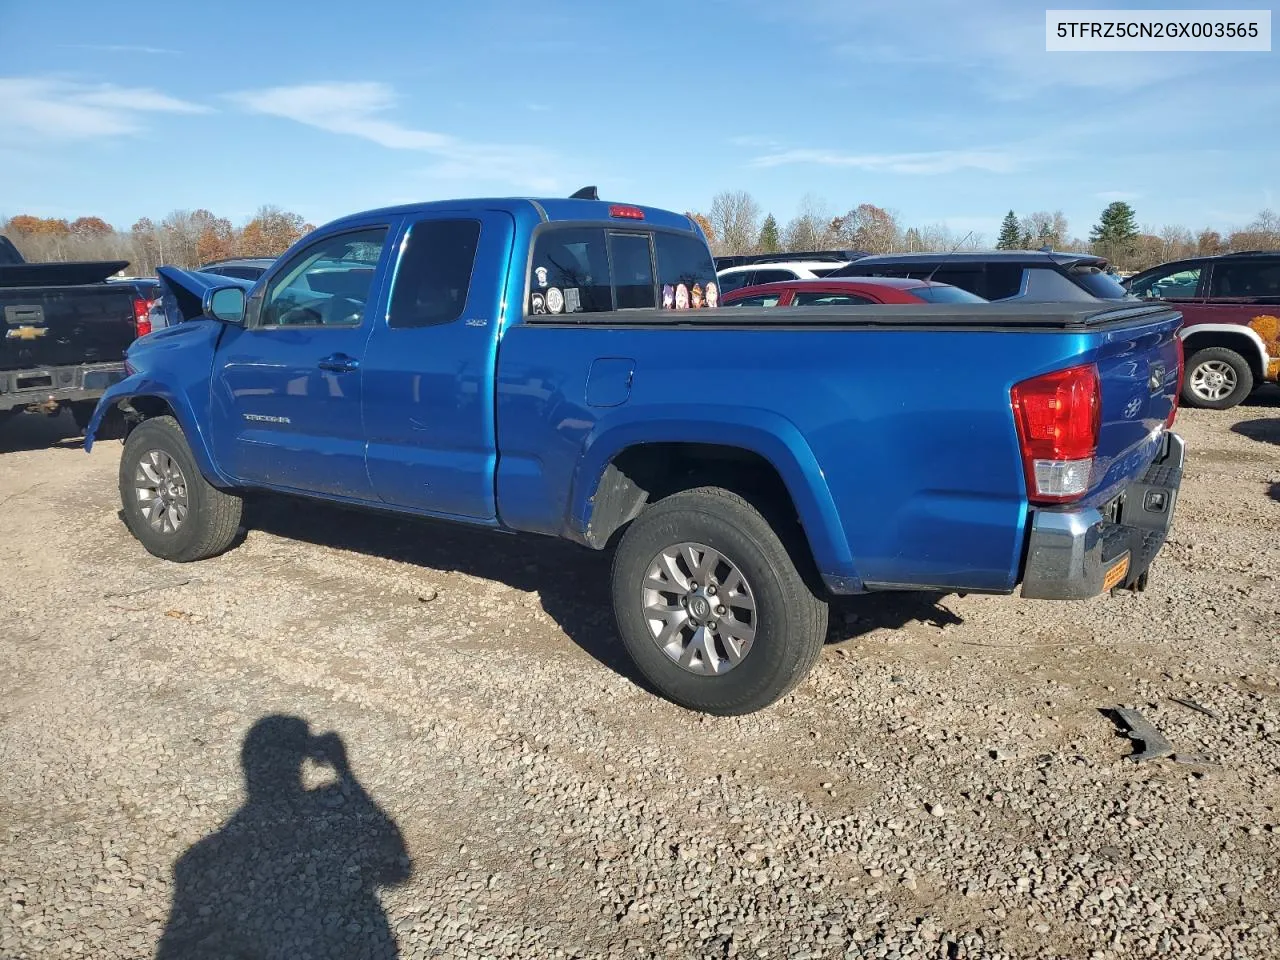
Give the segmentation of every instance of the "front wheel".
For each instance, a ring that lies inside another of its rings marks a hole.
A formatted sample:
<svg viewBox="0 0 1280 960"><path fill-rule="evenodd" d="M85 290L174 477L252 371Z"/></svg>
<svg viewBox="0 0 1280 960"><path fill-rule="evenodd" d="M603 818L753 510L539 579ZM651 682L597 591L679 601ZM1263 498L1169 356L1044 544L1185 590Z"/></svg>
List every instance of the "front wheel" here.
<svg viewBox="0 0 1280 960"><path fill-rule="evenodd" d="M676 493L652 506L631 524L619 543L613 566L613 606L622 640L638 669L661 694L688 709L731 716L757 711L780 699L808 674L822 650L827 628L827 605L809 588L779 535L758 510L737 494L713 486Z"/></svg>
<svg viewBox="0 0 1280 960"><path fill-rule="evenodd" d="M1186 361L1182 391L1183 400L1190 407L1223 410L1236 406L1251 393L1254 385L1253 372L1247 360L1236 351L1223 347L1209 347L1193 353Z"/></svg>
<svg viewBox="0 0 1280 960"><path fill-rule="evenodd" d="M199 471L180 426L173 417L163 416L145 420L130 432L123 449L119 473L119 486L125 521L132 534L155 556L180 563L209 558L227 549L238 534L242 509L242 498L210 485Z"/></svg>

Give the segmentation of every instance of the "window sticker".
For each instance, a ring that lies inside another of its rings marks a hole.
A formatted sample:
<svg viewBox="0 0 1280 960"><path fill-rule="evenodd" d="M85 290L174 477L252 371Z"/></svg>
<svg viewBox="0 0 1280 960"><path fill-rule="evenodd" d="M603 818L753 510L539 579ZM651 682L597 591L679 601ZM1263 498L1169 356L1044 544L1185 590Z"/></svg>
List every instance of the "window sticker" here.
<svg viewBox="0 0 1280 960"><path fill-rule="evenodd" d="M664 284L662 290L662 309L672 309L674 306L674 299L675 295L673 285L669 284Z"/></svg>
<svg viewBox="0 0 1280 960"><path fill-rule="evenodd" d="M564 310L565 302L564 296L561 290L556 287L550 287L546 293L546 303L547 309L550 314L558 315Z"/></svg>
<svg viewBox="0 0 1280 960"><path fill-rule="evenodd" d="M545 297L540 293L534 292L531 297L531 313L534 315L545 315L547 311Z"/></svg>
<svg viewBox="0 0 1280 960"><path fill-rule="evenodd" d="M548 269L544 266L539 266L534 270L537 283L540 288L546 288L548 284Z"/></svg>
<svg viewBox="0 0 1280 960"><path fill-rule="evenodd" d="M564 292L566 313L572 313L581 311L581 303L579 289L575 288L566 288Z"/></svg>
<svg viewBox="0 0 1280 960"><path fill-rule="evenodd" d="M718 291L715 282L708 282L706 286L705 297L707 307L712 308L718 307Z"/></svg>
<svg viewBox="0 0 1280 960"><path fill-rule="evenodd" d="M702 288L699 284L695 283L692 288L691 293L691 307L694 309L700 309L703 305L703 292Z"/></svg>
<svg viewBox="0 0 1280 960"><path fill-rule="evenodd" d="M675 294L675 310L684 310L689 308L689 295L688 290L684 283L676 285Z"/></svg>

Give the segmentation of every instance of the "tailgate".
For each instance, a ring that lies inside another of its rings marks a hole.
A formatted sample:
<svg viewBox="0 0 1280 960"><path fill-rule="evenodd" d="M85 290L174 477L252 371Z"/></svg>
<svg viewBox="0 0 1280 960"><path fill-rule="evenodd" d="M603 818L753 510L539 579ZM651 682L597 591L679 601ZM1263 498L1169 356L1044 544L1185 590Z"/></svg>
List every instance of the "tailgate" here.
<svg viewBox="0 0 1280 960"><path fill-rule="evenodd" d="M0 369L20 369L39 366L65 366L85 363L118 362L137 335L133 311L134 289L130 286L103 283L78 287L48 288L0 288Z"/></svg>
<svg viewBox="0 0 1280 960"><path fill-rule="evenodd" d="M1180 387L1180 344L1176 336L1182 317L1176 311L1166 311L1128 326L1099 331L1102 340L1096 354L1102 394L1101 425L1091 501L1102 502L1114 495L1123 484L1143 474L1160 447L1162 430L1171 423Z"/></svg>

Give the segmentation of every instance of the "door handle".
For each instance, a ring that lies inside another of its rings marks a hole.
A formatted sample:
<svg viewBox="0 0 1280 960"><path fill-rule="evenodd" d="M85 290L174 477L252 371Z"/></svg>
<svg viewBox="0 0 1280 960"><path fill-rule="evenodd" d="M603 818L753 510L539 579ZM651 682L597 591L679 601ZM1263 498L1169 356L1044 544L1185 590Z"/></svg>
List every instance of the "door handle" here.
<svg viewBox="0 0 1280 960"><path fill-rule="evenodd" d="M335 372L348 372L356 370L360 362L354 358L342 353L336 353L319 360L319 369Z"/></svg>

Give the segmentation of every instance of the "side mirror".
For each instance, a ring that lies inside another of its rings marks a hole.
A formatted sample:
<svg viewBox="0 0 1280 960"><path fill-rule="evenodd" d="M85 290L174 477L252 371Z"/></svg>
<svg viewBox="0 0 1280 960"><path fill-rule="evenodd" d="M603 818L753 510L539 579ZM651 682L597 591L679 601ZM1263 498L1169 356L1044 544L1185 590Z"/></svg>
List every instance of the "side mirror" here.
<svg viewBox="0 0 1280 960"><path fill-rule="evenodd" d="M224 287L212 290L206 296L202 311L207 315L223 322L235 324L243 324L246 304L245 291L239 287Z"/></svg>

